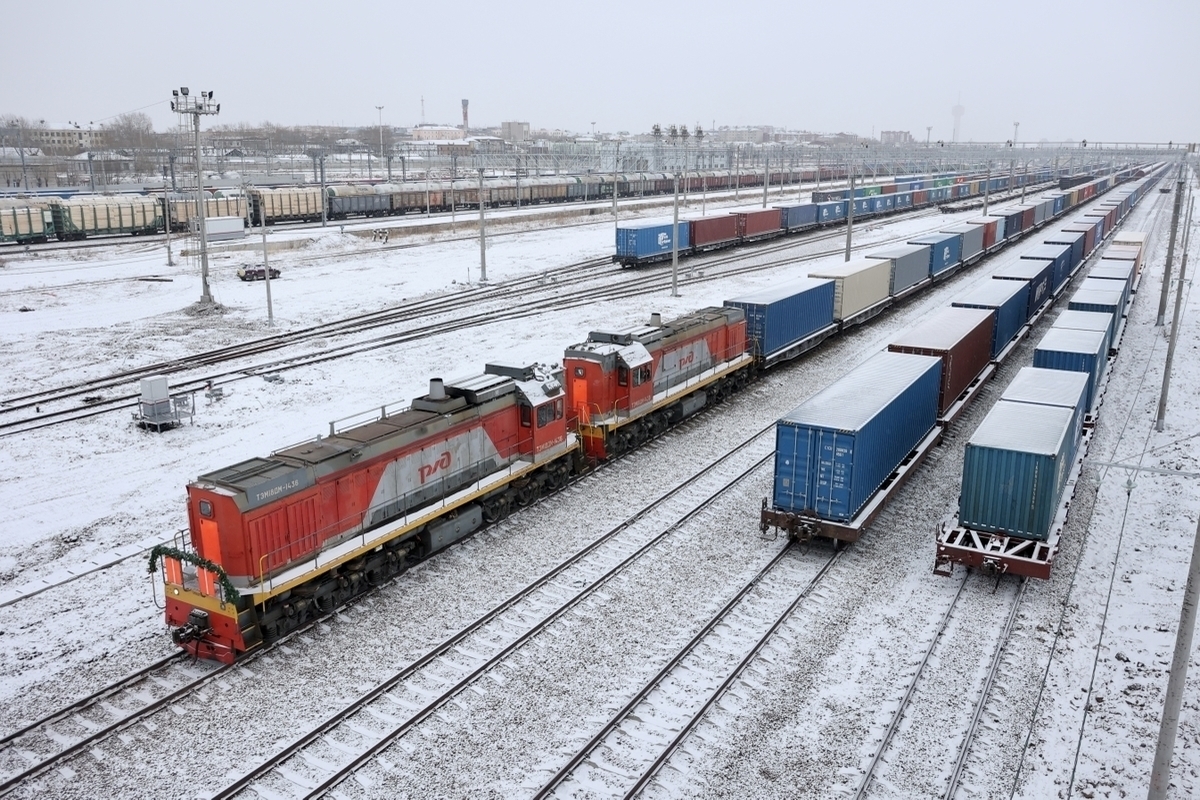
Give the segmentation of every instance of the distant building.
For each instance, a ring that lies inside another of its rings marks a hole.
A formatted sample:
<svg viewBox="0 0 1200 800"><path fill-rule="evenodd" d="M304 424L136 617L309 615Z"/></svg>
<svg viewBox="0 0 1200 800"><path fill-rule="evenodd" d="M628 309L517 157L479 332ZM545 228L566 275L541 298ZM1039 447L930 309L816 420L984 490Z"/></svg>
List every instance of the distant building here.
<svg viewBox="0 0 1200 800"><path fill-rule="evenodd" d="M432 125L418 125L411 130L412 139L419 141L446 141L466 138L466 132L461 128L452 126Z"/></svg>
<svg viewBox="0 0 1200 800"><path fill-rule="evenodd" d="M36 144L48 149L85 150L106 146L105 130L97 129L87 129L66 122L66 124L48 124L44 127L22 129L21 136L26 146Z"/></svg>
<svg viewBox="0 0 1200 800"><path fill-rule="evenodd" d="M501 138L511 143L519 143L529 140L530 136L530 126L528 122L523 122L511 121L511 122L501 122Z"/></svg>
<svg viewBox="0 0 1200 800"><path fill-rule="evenodd" d="M885 146L889 145L896 146L911 144L914 142L914 138L909 131L882 131L880 134L880 143Z"/></svg>

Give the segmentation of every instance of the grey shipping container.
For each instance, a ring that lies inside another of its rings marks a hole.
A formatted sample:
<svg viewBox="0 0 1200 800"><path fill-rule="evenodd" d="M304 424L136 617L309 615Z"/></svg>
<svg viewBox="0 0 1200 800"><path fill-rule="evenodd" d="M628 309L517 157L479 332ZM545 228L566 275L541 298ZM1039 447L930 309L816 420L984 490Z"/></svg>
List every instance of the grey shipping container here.
<svg viewBox="0 0 1200 800"><path fill-rule="evenodd" d="M990 363L995 311L991 309L947 307L938 310L921 322L892 339L888 346L889 351L937 357L943 361L939 400L939 414L945 414L958 398Z"/></svg>
<svg viewBox="0 0 1200 800"><path fill-rule="evenodd" d="M752 342L756 356L765 357L796 344L815 333L834 324L833 316L835 285L834 280L806 278L727 300L724 304L745 310L748 337Z"/></svg>
<svg viewBox="0 0 1200 800"><path fill-rule="evenodd" d="M1052 263L1043 261L1030 261L1018 260L996 270L992 275L993 279L1023 281L1029 283L1030 289L1026 314L1026 319L1031 318L1038 309L1052 297Z"/></svg>
<svg viewBox="0 0 1200 800"><path fill-rule="evenodd" d="M1090 376L1086 402L1089 410L1093 407L1107 361L1109 339L1104 332L1050 327L1035 349L1033 363L1035 367L1081 372Z"/></svg>
<svg viewBox="0 0 1200 800"><path fill-rule="evenodd" d="M851 520L936 423L941 360L930 357L882 351L784 416L777 424L773 496L774 508L793 512L814 514L823 519L843 522Z"/></svg>
<svg viewBox="0 0 1200 800"><path fill-rule="evenodd" d="M894 296L901 293L929 277L930 245L906 245L866 254L866 258L886 260L891 263L891 279L889 293Z"/></svg>
<svg viewBox="0 0 1200 800"><path fill-rule="evenodd" d="M943 233L956 233L962 236L961 255L962 261L967 262L983 251L985 226L977 223L963 223L943 229Z"/></svg>
<svg viewBox="0 0 1200 800"><path fill-rule="evenodd" d="M1003 401L997 402L965 447L959 514L960 525L975 530L1003 533L1043 541L1049 537L1076 455L1075 414L1071 408Z"/></svg>
<svg viewBox="0 0 1200 800"><path fill-rule="evenodd" d="M1029 291L1029 283L1021 281L987 280L953 301L951 305L959 307L994 309L996 313L991 355L994 359L1016 335L1026 323Z"/></svg>

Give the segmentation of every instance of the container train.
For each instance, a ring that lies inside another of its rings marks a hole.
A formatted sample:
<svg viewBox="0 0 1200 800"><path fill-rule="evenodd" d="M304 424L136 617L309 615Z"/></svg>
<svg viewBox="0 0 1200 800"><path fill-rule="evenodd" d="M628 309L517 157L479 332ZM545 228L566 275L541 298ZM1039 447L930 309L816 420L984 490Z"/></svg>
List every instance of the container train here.
<svg viewBox="0 0 1200 800"><path fill-rule="evenodd" d="M745 296L665 322L655 316L648 325L593 333L565 350L561 366L488 364L482 373L453 380L431 379L428 393L403 408L378 410L362 421L329 430L328 435L202 475L187 487L188 532L151 552L149 568L163 578L167 623L177 644L193 655L229 663L404 571L411 564L563 486L571 476L635 448L680 421L718 403L754 380L758 373L800 353L1020 236L1023 229L1004 230L1005 216L995 216L943 235L937 244L915 244L917 256L878 254L829 278L813 278L769 296ZM1094 191L1106 191L1115 180L1109 176L1087 184ZM1051 207L1084 194L1039 198ZM947 249L959 259L946 267ZM945 384L948 397L961 381ZM924 274L910 272L919 260Z"/></svg>
<svg viewBox="0 0 1200 800"><path fill-rule="evenodd" d="M777 425L773 491L760 510L760 529L781 531L797 541L820 537L852 543L938 442L947 427L1082 270L1102 242L1157 179L1157 173L1116 192L1114 198L1082 211L978 286L920 324L894 338L886 349L782 418ZM1140 273L1144 234L1114 239L1070 296L1067 310L1037 345L1032 365L1008 390L967 444L957 524L941 527L934 572L947 575L953 564L1048 579L1092 426L1107 364L1115 354L1123 315ZM998 212L997 219L1011 220L1024 212L1011 209ZM1088 194L1093 183L1079 186Z"/></svg>
<svg viewBox="0 0 1200 800"><path fill-rule="evenodd" d="M1051 169L1013 177L1011 187L1009 177L986 177L965 175L898 177L886 183L856 188L851 201L849 189L813 192L811 203L783 205L759 211L739 211L682 219L677 224L673 221L637 221L618 228L614 261L625 266L638 266L670 259L676 250L681 257L752 241L776 237L826 226L845 224L852 212L855 221L981 197L987 192L997 192L1024 185L1048 182L1054 177ZM1127 179L1128 173L1117 175L1118 180ZM1043 214L1035 220L1039 224L1046 218Z"/></svg>

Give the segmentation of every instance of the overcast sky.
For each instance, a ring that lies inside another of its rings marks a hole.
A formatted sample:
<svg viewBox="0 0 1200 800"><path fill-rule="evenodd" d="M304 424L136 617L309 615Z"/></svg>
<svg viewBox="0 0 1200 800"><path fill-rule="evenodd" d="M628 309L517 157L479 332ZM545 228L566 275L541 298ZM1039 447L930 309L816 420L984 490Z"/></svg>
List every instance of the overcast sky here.
<svg viewBox="0 0 1200 800"><path fill-rule="evenodd" d="M952 137L952 107L962 98L961 140L1003 141L1020 121L1019 140L1200 141L1200 0L1010 0L935 2L904 0L747 0L667 2L614 0L587 3L510 0L442 2L141 2L108 0L65 4L5 3L0 112L53 122L100 122L125 112L143 110L161 131L175 122L168 106L172 87L212 90L222 106L219 123L376 125L381 104L384 124L410 126L425 121L461 124L461 98L469 98L472 126L519 120L550 129L647 132L654 123L695 126L765 124L825 132L907 130L922 140L931 124L933 140Z"/></svg>

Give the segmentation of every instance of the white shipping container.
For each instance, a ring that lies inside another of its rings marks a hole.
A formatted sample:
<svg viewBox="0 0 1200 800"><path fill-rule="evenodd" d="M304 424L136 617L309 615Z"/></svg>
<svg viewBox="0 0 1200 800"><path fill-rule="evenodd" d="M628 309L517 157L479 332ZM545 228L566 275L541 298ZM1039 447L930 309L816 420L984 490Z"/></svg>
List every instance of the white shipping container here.
<svg viewBox="0 0 1200 800"><path fill-rule="evenodd" d="M243 238L245 234L245 221L243 217L237 216L228 216L224 217L210 217L205 220L208 241L219 241Z"/></svg>
<svg viewBox="0 0 1200 800"><path fill-rule="evenodd" d="M891 280L891 260L861 259L818 269L810 273L810 277L831 279L835 281L834 318L839 321L846 319L888 298Z"/></svg>

